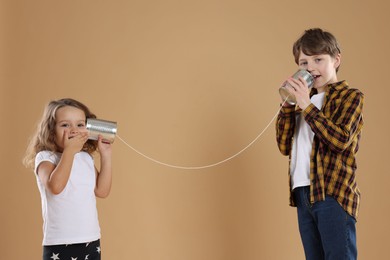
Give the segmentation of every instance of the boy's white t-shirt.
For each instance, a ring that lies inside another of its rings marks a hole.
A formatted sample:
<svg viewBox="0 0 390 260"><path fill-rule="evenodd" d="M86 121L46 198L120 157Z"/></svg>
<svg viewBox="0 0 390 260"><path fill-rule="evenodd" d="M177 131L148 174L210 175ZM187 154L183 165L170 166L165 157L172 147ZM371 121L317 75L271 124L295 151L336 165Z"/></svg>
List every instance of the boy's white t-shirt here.
<svg viewBox="0 0 390 260"><path fill-rule="evenodd" d="M296 129L294 135L294 140L292 148L292 153L290 166L291 182L292 189L297 187L310 186L310 159L314 134L310 127L304 119L301 112L296 119ZM319 110L322 107L325 95L325 91L320 93L312 96L311 101Z"/></svg>
<svg viewBox="0 0 390 260"><path fill-rule="evenodd" d="M96 176L93 158L87 152L80 152L75 155L71 173L67 185L60 194L56 195L47 190L37 174L37 169L40 163L44 161L48 161L56 165L59 163L61 154L47 151L42 151L37 154L35 161L35 170L38 187L41 195L43 222L43 245L74 244L94 241L100 238L100 229L96 204L96 199L94 191L96 183Z"/></svg>

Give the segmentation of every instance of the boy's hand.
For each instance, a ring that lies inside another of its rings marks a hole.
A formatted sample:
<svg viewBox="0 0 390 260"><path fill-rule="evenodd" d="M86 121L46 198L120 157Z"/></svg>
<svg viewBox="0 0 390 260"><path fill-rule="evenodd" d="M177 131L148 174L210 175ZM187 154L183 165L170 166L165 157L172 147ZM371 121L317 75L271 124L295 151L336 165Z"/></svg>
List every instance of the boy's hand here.
<svg viewBox="0 0 390 260"><path fill-rule="evenodd" d="M286 87L290 93L295 96L297 103L298 106L303 110L309 105L311 104L310 95L310 91L308 87L307 82L301 77L299 77L299 79L290 78L286 81L290 84Z"/></svg>

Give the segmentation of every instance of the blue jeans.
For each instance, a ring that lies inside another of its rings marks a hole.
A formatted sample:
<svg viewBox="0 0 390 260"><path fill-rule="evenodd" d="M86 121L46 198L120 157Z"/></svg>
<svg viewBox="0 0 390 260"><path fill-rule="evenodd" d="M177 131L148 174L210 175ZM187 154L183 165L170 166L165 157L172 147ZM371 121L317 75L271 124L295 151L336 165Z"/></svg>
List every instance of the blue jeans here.
<svg viewBox="0 0 390 260"><path fill-rule="evenodd" d="M310 186L294 188L294 197L297 207L299 229L306 257L307 260L353 260L357 259L355 219L347 213L333 197L327 195L325 201L320 201L310 205Z"/></svg>

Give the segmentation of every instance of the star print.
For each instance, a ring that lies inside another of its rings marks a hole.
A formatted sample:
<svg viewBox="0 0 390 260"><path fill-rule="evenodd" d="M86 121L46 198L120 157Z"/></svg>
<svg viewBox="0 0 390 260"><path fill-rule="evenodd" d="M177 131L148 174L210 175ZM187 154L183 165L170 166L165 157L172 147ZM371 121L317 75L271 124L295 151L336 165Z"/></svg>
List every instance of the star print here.
<svg viewBox="0 0 390 260"><path fill-rule="evenodd" d="M71 257L71 260L77 260L78 258L77 257L75 258Z"/></svg>
<svg viewBox="0 0 390 260"><path fill-rule="evenodd" d="M58 260L61 258L58 257L59 255L59 253L57 254L52 253L54 254L49 258L52 258L54 260Z"/></svg>
<svg viewBox="0 0 390 260"><path fill-rule="evenodd" d="M97 251L100 255L101 251L101 248L99 247L95 247L97 248Z"/></svg>
<svg viewBox="0 0 390 260"><path fill-rule="evenodd" d="M88 260L89 258L88 259L89 255L86 255L85 258L85 260Z"/></svg>
<svg viewBox="0 0 390 260"><path fill-rule="evenodd" d="M86 247L88 247L90 243L89 241L87 244L86 242Z"/></svg>

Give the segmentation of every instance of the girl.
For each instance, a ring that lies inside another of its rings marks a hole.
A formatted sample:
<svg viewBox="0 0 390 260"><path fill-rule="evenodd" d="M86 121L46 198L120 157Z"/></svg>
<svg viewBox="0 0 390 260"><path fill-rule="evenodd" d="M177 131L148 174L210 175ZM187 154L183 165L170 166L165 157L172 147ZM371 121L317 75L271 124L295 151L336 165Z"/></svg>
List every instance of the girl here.
<svg viewBox="0 0 390 260"><path fill-rule="evenodd" d="M101 259L100 238L100 230L96 205L96 197L104 198L108 196L111 188L112 171L111 166L111 144L103 142L100 135L98 141L88 140L88 132L86 128L86 118L96 118L84 104L72 99L61 99L56 101L52 101L48 104L35 134L31 141L24 160L26 167L32 168L36 174L37 184L41 195L43 219L43 260L82 260L86 259L93 260ZM100 156L100 172L95 168L92 153L98 149Z"/></svg>

